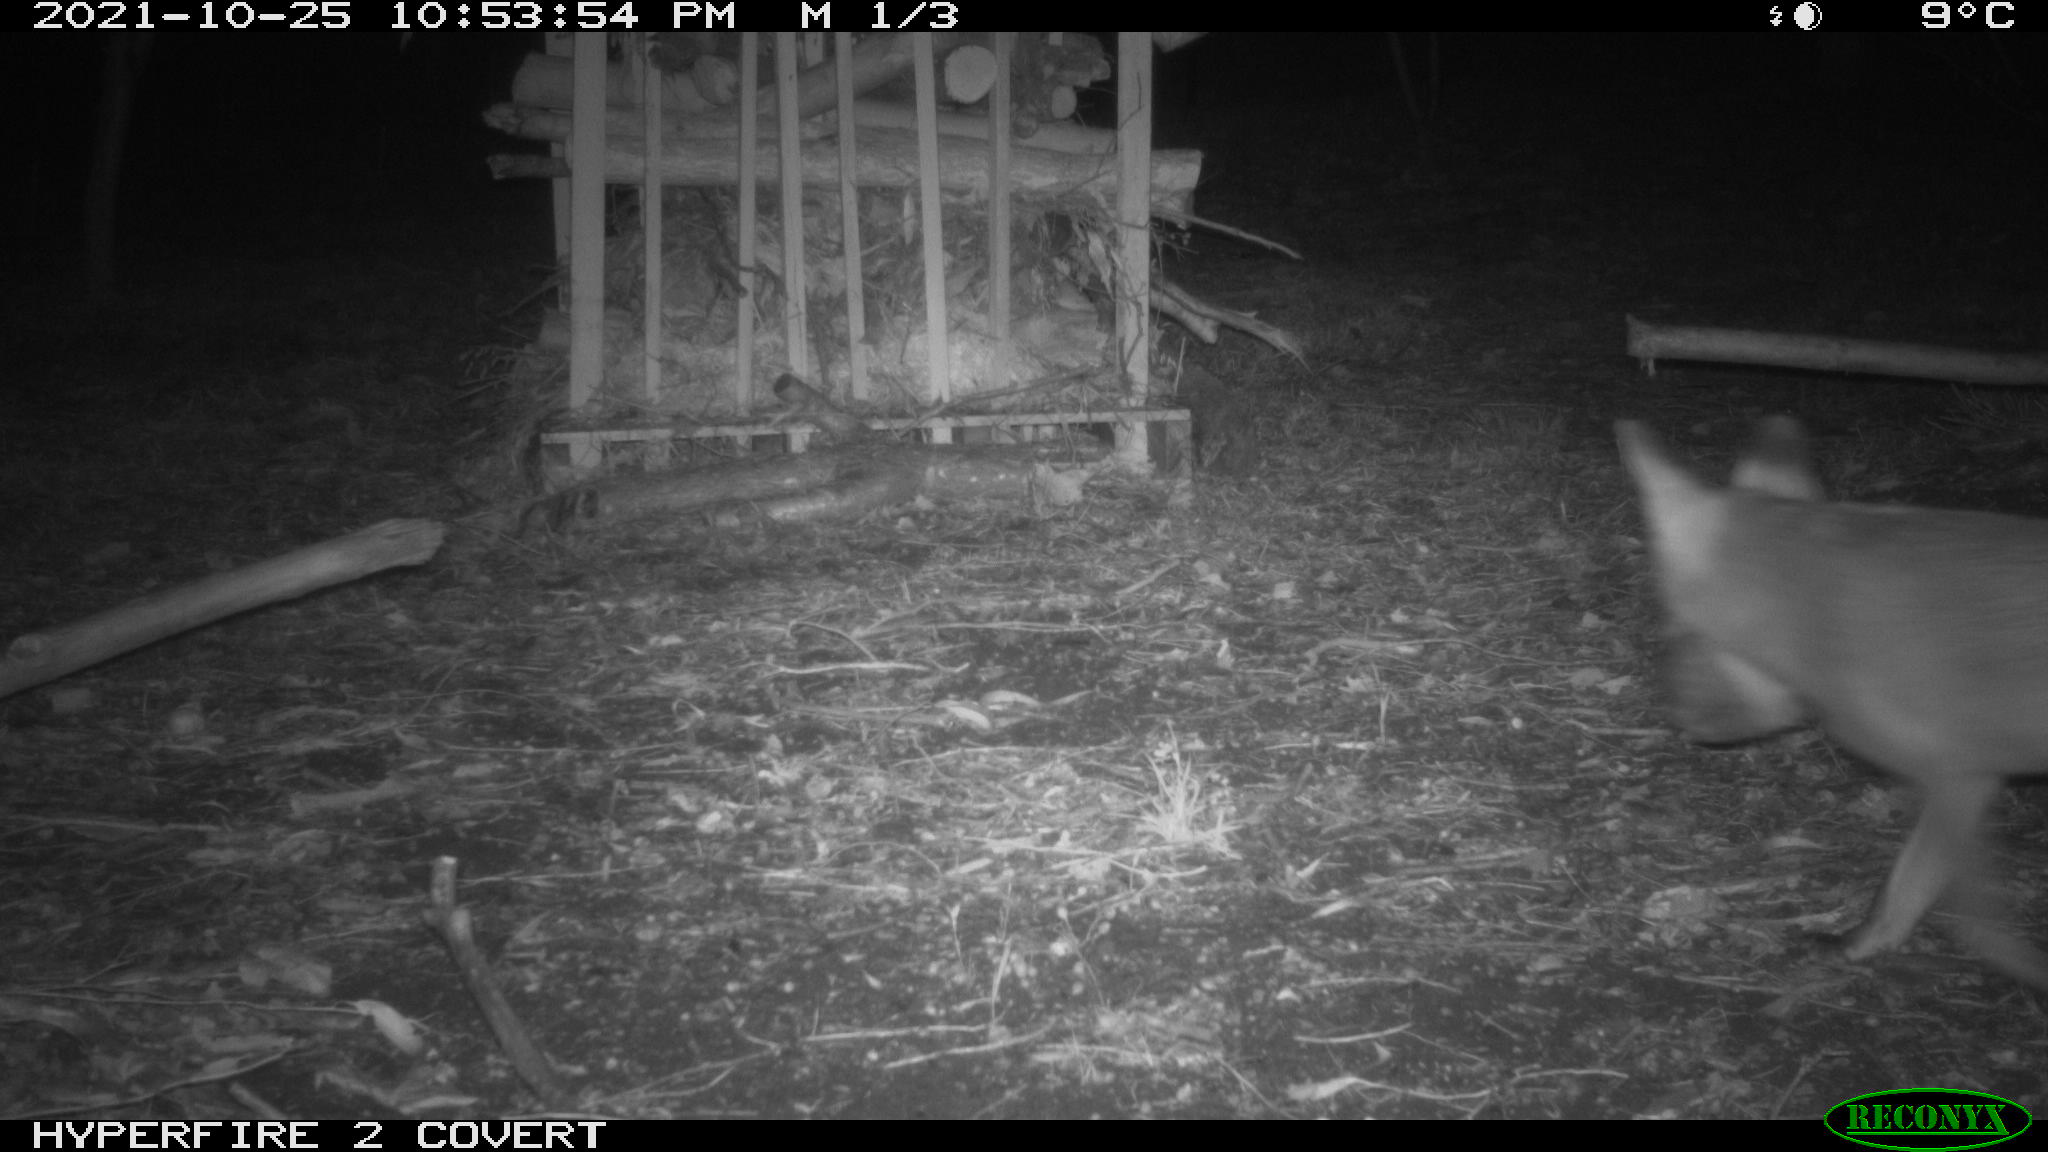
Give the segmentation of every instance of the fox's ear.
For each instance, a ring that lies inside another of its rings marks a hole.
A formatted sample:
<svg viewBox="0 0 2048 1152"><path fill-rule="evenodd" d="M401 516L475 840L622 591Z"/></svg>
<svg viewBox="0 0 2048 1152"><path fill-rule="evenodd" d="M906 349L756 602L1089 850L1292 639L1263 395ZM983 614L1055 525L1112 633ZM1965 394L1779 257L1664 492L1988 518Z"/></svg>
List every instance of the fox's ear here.
<svg viewBox="0 0 2048 1152"><path fill-rule="evenodd" d="M1715 569L1715 552L1724 533L1728 512L1724 493L1708 487L1666 454L1656 434L1638 421L1618 421L1616 431L1621 454L1637 488L1643 516L1650 535L1650 551L1657 568L1668 582L1709 576Z"/></svg>
<svg viewBox="0 0 2048 1152"><path fill-rule="evenodd" d="M1669 456L1660 437L1643 422L1632 420L1618 420L1615 425L1617 441L1623 461L1639 489L1646 490L1668 486L1698 487L1698 482Z"/></svg>
<svg viewBox="0 0 2048 1152"><path fill-rule="evenodd" d="M1811 467L1806 436L1800 424L1790 416L1771 416L1760 422L1750 444L1736 465L1732 482L1734 487L1794 500L1819 501L1825 499L1822 488Z"/></svg>

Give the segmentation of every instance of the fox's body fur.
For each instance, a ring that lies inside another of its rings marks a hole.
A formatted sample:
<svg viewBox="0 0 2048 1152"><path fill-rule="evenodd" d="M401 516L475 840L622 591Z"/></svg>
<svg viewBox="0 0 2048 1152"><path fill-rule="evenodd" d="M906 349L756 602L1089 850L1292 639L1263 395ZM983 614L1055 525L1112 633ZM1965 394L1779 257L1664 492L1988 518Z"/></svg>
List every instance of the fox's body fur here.
<svg viewBox="0 0 2048 1152"><path fill-rule="evenodd" d="M2048 521L1981 513L1826 502L1805 461L1803 438L1794 421L1767 420L1728 489L1709 488L1666 458L1651 432L1629 421L1618 426L1621 449L1642 499L1667 627L1668 658L1675 718L1686 735L1712 744L1757 738L1813 719L1850 750L1918 785L1925 796L1921 815L1870 918L1850 939L1847 953L1857 960L1901 944L1937 898L1952 897L1966 942L1994 967L2037 987L2048 988L2048 957L1997 927L1997 889L1987 881L1981 846L1984 817L2006 779L2048 771Z"/></svg>

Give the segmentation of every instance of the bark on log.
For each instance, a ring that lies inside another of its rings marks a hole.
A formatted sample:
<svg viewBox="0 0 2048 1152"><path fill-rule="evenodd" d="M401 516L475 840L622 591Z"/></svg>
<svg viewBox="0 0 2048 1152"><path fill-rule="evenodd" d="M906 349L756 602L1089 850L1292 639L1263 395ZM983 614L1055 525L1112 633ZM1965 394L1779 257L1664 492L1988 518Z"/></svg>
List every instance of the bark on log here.
<svg viewBox="0 0 2048 1152"><path fill-rule="evenodd" d="M1045 445L977 446L876 443L837 446L795 455L758 458L706 469L617 478L555 494L531 510L556 527L575 519L591 519L606 527L694 516L713 528L728 528L755 521L789 522L828 519L851 519L925 495L946 499L990 499L1020 502L1032 500L1034 479L1049 460ZM1102 462L1111 454L1107 445L1088 444L1059 452L1060 462L1082 467Z"/></svg>
<svg viewBox="0 0 2048 1152"><path fill-rule="evenodd" d="M1115 133L1109 130L1090 128L1060 119L1044 123L1025 117L1015 117L1014 143L1039 150L1086 155L1109 155L1115 152ZM856 101L855 116L857 126L915 129L916 109L908 105L877 100ZM987 116L969 113L942 111L937 114L936 122L940 135L986 141L990 135Z"/></svg>
<svg viewBox="0 0 2048 1152"><path fill-rule="evenodd" d="M1745 330L1655 325L1627 316L1628 354L1639 359L1652 374L1659 358L1703 360L1930 379L1982 385L2037 385L2048 383L2048 355L2019 353L2002 354L1936 346Z"/></svg>
<svg viewBox="0 0 2048 1152"><path fill-rule="evenodd" d="M566 143L571 130L571 113L510 102L493 105L482 114L486 126L517 138ZM1019 128L1016 139L1041 150L1088 155L1105 155L1115 152L1115 133L1065 122L1038 125L1028 133ZM676 148L707 140L737 140L739 124L734 116L704 116L665 121L664 147ZM855 102L855 121L858 126L914 130L916 121L915 110L907 106L875 100ZM988 121L984 116L960 112L941 111L936 118L939 135L985 141L988 137ZM611 135L644 138L642 113L638 105L607 108L607 130ZM828 115L801 121L800 134L806 140L836 140L836 117ZM759 139L765 148L779 139L777 125L773 120L761 123Z"/></svg>
<svg viewBox="0 0 2048 1152"><path fill-rule="evenodd" d="M1116 172L1104 157L1070 155L1019 146L1012 154L1012 190L1051 196L1082 193L1112 208L1115 198ZM914 133L889 129L859 129L856 182L864 186L913 187L918 182L917 145ZM1200 172L1201 153L1188 150L1156 150L1151 154L1155 206L1169 212L1186 213ZM732 186L738 179L736 154L690 149L664 153L659 167L664 184L707 187ZM985 146L942 136L939 150L940 182L943 188L987 198L990 166ZM646 162L644 135L610 135L604 178L607 183L636 184L642 180ZM567 161L540 155L495 155L488 160L496 178L556 178L568 175ZM837 186L839 179L839 151L830 141L806 142L801 148L802 178L808 185ZM773 149L763 149L758 159L758 184L773 185L780 180L780 159Z"/></svg>
<svg viewBox="0 0 2048 1152"><path fill-rule="evenodd" d="M144 596L125 605L51 630L18 636L0 662L0 698L145 645L249 609L299 596L396 566L421 564L433 556L443 539L444 526L429 520L391 520L274 558Z"/></svg>
<svg viewBox="0 0 2048 1152"><path fill-rule="evenodd" d="M528 56L513 79L512 100L516 103L567 110L572 108L573 68L570 57L552 57L536 53ZM870 91L912 67L912 40L907 34L871 36L856 43L853 53L853 79L856 96ZM801 120L836 106L836 58L804 70L798 74L798 113ZM628 71L619 66L607 70L607 103L618 106L638 105L641 99ZM663 85L663 108L692 115L705 111L693 90L687 97L666 79ZM776 115L776 90L770 83L759 90L759 115L772 121ZM957 36L935 36L936 50L944 54L957 40Z"/></svg>

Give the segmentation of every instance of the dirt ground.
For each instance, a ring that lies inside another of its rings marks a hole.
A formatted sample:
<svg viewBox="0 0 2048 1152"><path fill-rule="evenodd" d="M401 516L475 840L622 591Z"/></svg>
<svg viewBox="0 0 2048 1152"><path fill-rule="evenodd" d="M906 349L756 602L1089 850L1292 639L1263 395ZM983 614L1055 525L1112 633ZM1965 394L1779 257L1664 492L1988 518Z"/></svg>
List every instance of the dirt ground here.
<svg viewBox="0 0 2048 1152"><path fill-rule="evenodd" d="M0 1117L607 1117L1814 1118L1845 1097L1889 1088L1965 1087L2048 1108L2045 999L1981 968L1930 918L1901 953L1852 966L1828 942L1859 921L1905 835L1912 797L1812 732L1733 751L1690 747L1665 722L1641 524L1611 439L1616 417L1644 418L1717 478L1759 414L1799 414L1835 496L2048 514L2048 405L2038 392L1667 361L1650 377L1623 353L1623 318L2020 351L2048 347L2048 210L2040 122L1942 57L1902 52L1847 82L1798 53L1665 55L1448 41L1440 109L1419 130L1383 68L1292 96L1249 90L1225 54L1163 70L1161 139L1206 151L1200 214L1301 248L1303 262L1204 232L1163 259L1191 289L1303 335L1305 365L1233 336L1186 352L1240 392L1260 454L1250 476L1197 475L1190 501L1155 481L1107 482L1055 513L923 502L858 524L514 539L482 531L464 473L497 419L478 351L524 341L549 236L539 188L508 189L446 221L362 221L354 240L278 256L258 244L150 249L117 301L85 306L33 281L10 284L0 411L0 640L397 515L449 523L440 558L199 629L0 703ZM520 1079L425 915L431 867L449 856L491 975L564 1088L550 1103ZM2048 940L2048 834L2039 793L2018 787L1997 814L2021 926Z"/></svg>

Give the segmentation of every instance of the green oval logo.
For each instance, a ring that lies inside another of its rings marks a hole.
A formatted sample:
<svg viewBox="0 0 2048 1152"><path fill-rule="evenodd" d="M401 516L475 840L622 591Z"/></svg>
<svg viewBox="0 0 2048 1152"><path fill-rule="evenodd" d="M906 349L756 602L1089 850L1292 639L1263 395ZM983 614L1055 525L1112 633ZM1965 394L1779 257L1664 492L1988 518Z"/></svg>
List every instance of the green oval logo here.
<svg viewBox="0 0 2048 1152"><path fill-rule="evenodd" d="M2024 1108L1999 1096L1974 1091L1945 1089L1902 1089L1870 1093L1837 1103L1825 1116L1825 1126L1846 1140L1873 1148L1918 1152L1982 1148L2007 1141L2028 1130L2032 1118Z"/></svg>

